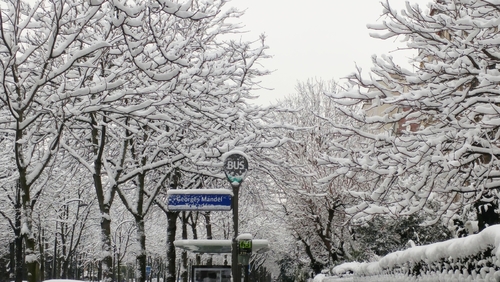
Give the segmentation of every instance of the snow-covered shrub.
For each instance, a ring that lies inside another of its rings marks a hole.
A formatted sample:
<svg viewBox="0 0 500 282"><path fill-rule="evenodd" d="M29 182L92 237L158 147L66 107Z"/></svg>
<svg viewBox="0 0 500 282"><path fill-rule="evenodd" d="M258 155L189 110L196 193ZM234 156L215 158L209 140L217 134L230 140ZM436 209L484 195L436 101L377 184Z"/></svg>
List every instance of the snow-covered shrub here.
<svg viewBox="0 0 500 282"><path fill-rule="evenodd" d="M341 264L332 269L333 274L340 276L351 273L357 277L366 277L386 275L393 276L398 276L403 275L411 281L418 279L418 281L424 281L429 277L439 277L444 276L451 279L468 280L472 280L477 278L487 280L500 275L500 225L495 225L485 229L480 233L463 238L457 238L437 243L426 245L413 247L403 251L399 251L391 253L381 258L377 262L364 263L354 262Z"/></svg>

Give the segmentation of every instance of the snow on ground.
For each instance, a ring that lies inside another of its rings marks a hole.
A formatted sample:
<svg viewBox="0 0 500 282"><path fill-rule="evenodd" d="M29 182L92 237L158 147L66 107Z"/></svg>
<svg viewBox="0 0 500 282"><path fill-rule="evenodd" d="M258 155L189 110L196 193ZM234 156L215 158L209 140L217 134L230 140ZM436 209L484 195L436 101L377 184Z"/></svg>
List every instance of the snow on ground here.
<svg viewBox="0 0 500 282"><path fill-rule="evenodd" d="M321 280L315 280L312 282L470 282L486 282L499 281L491 278L485 279L476 279L468 278L461 276L457 275L441 274L425 275L420 277L409 277L405 275L402 274L398 275L385 275L365 277L356 277L352 276L348 277L328 277Z"/></svg>
<svg viewBox="0 0 500 282"><path fill-rule="evenodd" d="M46 280L43 282L83 282L82 280L78 280L64 279L52 279L50 280Z"/></svg>
<svg viewBox="0 0 500 282"><path fill-rule="evenodd" d="M443 273L439 272L423 273L417 277L397 273L386 275L388 269L403 269L409 265L424 262L430 264L434 262L438 262L442 259L455 259L467 257L480 253L494 246L492 262L500 268L500 225L495 225L485 229L478 234L468 236L464 238L457 238L442 242L421 246L416 246L403 251L391 253L374 262L364 263L355 262L345 263L334 267L331 272L335 277L326 277L319 275L315 278L313 282L367 281L373 282L378 281L390 282L391 281L435 281L500 281L500 272L493 267L484 267L478 272L467 273L467 271L461 273L457 270L445 270Z"/></svg>
<svg viewBox="0 0 500 282"><path fill-rule="evenodd" d="M85 282L81 280L63 279L52 279L50 280L46 280L43 282Z"/></svg>

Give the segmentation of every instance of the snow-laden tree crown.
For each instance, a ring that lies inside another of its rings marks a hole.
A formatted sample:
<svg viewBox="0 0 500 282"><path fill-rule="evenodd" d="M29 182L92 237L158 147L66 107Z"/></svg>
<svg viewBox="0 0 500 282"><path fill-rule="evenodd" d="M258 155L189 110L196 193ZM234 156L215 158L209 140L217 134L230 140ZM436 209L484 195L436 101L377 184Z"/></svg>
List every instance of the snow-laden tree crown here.
<svg viewBox="0 0 500 282"><path fill-rule="evenodd" d="M498 223L498 217L493 211L497 205L499 182L498 158L499 154L499 62L500 58L498 24L500 14L497 1L458 1L440 0L429 4L430 13L426 13L417 5L407 4L406 9L399 11L394 10L388 2L383 3L385 19L382 23L370 25L373 37L384 39L400 38L406 43L407 47L416 51L415 57L411 58L411 68L402 68L389 56L374 56L372 69L368 77L355 72L348 77L351 89L329 96L337 102L337 108L350 118L351 124L330 123L338 130L337 150L341 152L340 157L325 153L323 163L337 169L324 182L344 174L354 178L360 176L372 185L371 191L357 194L363 202L350 210L354 213L368 214L387 213L397 215L411 214L421 210L429 213L428 223L468 211L476 211L480 225ZM354 146L346 146L348 138L355 138L360 141Z"/></svg>
<svg viewBox="0 0 500 282"><path fill-rule="evenodd" d="M90 207L98 210L101 241L96 256L102 263L103 280L110 280L112 259L112 229L122 225L113 223L112 212L116 194L134 219L139 249L136 253L142 280L145 276L145 220L161 191L172 188L203 188L207 178L213 181L223 178L221 156L230 150L260 151L283 144L287 140L265 129L277 126L269 115L273 108L259 108L249 103L252 89L259 88L258 77L270 73L260 66L260 60L268 58L264 36L254 41L232 40L230 36L241 32L241 25L233 23L243 12L225 6L226 1L88 1L52 0L48 1L7 1L1 5L0 68L0 90L2 145L6 164L1 171L9 186L3 190L11 199L9 211L1 214L5 218L18 218L20 222L11 221L15 236L25 241L27 266L31 281L37 281L40 263L39 236L44 222L36 217L47 207L59 213L71 207L82 209L88 217ZM94 191L95 199L85 197L78 184ZM71 218L69 211L61 215L64 220ZM62 231L54 234L54 239L63 238ZM62 188L75 189L73 193L64 193ZM251 162L260 162L263 158L256 158ZM62 223L54 229L64 228ZM50 203L50 196L57 202Z"/></svg>

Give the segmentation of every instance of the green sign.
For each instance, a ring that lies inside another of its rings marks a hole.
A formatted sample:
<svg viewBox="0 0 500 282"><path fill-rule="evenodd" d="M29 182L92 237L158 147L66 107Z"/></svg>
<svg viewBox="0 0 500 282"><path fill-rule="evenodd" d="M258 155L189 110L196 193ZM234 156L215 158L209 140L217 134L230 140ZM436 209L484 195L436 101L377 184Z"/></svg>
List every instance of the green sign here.
<svg viewBox="0 0 500 282"><path fill-rule="evenodd" d="M243 240L239 240L239 254L250 254L252 251L252 240L246 239L241 239Z"/></svg>

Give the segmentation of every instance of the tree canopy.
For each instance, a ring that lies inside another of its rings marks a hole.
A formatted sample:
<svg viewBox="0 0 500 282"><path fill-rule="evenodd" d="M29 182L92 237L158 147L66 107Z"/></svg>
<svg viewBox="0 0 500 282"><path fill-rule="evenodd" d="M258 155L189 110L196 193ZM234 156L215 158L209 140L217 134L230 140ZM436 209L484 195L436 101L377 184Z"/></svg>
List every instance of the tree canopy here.
<svg viewBox="0 0 500 282"><path fill-rule="evenodd" d="M2 90L0 94L3 138L2 151L7 161L2 177L8 181L3 190L10 200L10 207L1 214L10 223L16 237L24 240L25 256L16 258L21 269L26 262L28 281L37 281L43 273L43 254L40 238L44 223L38 216L46 205L62 212L60 220L67 222L85 204L87 212L93 199L80 200L80 194L55 193L49 186L63 183L66 189L81 191L80 185L92 185L100 218L101 250L95 255L102 262L101 275L104 280L111 280L114 249L112 245L112 211L116 194L135 219L141 251L136 252L139 262L140 279L145 279L144 218L155 203L159 191L171 188L199 188L201 177L222 178L221 155L234 149L245 151L259 150L280 145L284 140L266 130L270 120L265 118L273 108L262 109L249 103L253 97L249 90L259 87L256 78L270 73L258 64L267 57L264 37L251 41L230 39L230 35L240 32L241 26L231 21L243 14L239 10L225 7L226 1L155 1L90 1L52 0L35 2L7 1L1 11L0 63ZM68 239L61 225L54 235L55 247L58 239ZM62 200L62 206L47 202L47 196ZM75 249L70 249L66 256L74 255ZM80 203L70 209L75 198ZM20 251L24 246L20 243L15 247ZM22 275L18 273L16 280L21 281ZM74 176L69 182L64 176ZM74 179L86 179L78 183Z"/></svg>
<svg viewBox="0 0 500 282"><path fill-rule="evenodd" d="M342 166L329 177L334 178L340 175L354 175L362 171L367 173L367 180L371 185L371 191L357 194L362 202L350 211L368 214L386 213L396 215L408 215L422 210L428 213L427 223L432 223L441 218L449 219L455 214L475 212L482 226L499 222L499 217L494 211L498 204L498 140L499 136L498 127L498 62L500 55L497 43L499 37L497 21L499 14L498 6L490 1L438 1L429 4L429 13L424 12L418 5L407 4L406 9L399 12L393 9L387 0L383 3L385 20L381 23L368 26L374 30L372 36L382 39L402 38L408 48L416 51L416 55L411 59L409 68L402 67L389 56L374 56L369 78L359 72L351 74L348 79L352 86L349 90L329 95L336 103L336 108L353 122L346 124L331 122L339 134L337 151L342 151L340 158L325 155L323 159L326 164L336 163ZM357 136L361 142L356 146L344 146L348 136Z"/></svg>

